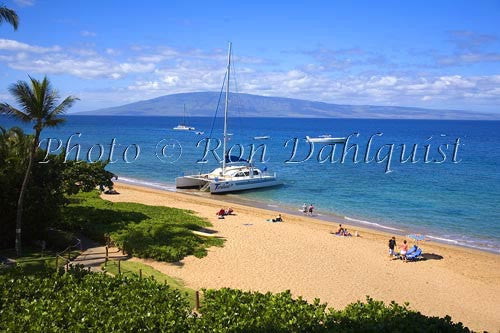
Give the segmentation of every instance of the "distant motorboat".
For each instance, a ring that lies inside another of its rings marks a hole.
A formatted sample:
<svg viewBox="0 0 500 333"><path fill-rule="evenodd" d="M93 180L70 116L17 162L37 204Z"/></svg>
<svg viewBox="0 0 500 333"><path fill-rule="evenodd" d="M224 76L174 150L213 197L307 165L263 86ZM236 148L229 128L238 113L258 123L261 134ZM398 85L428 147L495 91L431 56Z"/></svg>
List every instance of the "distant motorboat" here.
<svg viewBox="0 0 500 333"><path fill-rule="evenodd" d="M188 126L181 124L173 128L173 130L184 131L193 131L196 129L193 127Z"/></svg>
<svg viewBox="0 0 500 333"><path fill-rule="evenodd" d="M194 131L195 129L195 127L190 126L186 125L186 109L184 104L183 120L182 123L173 128L173 130L182 131Z"/></svg>
<svg viewBox="0 0 500 333"><path fill-rule="evenodd" d="M255 136L254 139L257 140L265 140L270 139L270 136Z"/></svg>
<svg viewBox="0 0 500 333"><path fill-rule="evenodd" d="M346 137L331 137L331 135L321 135L318 137L314 137L306 136L306 141L314 143L345 143L346 141Z"/></svg>

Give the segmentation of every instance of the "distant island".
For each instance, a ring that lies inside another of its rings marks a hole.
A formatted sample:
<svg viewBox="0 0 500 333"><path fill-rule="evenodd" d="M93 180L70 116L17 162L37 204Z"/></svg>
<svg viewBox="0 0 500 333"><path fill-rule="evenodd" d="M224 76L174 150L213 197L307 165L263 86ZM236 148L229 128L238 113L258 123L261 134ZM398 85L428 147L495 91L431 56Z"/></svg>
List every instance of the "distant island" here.
<svg viewBox="0 0 500 333"><path fill-rule="evenodd" d="M232 114L242 117L285 117L308 118L351 118L386 119L431 119L454 120L500 120L500 115L492 113L457 110L443 110L412 107L364 105L356 105L334 104L288 98L263 96L239 93L234 93L230 95L231 110ZM190 116L213 117L219 97L219 92L192 92L167 95L147 100L140 101L120 106L76 113L74 115L104 115L127 116L178 116L182 115L184 103ZM221 100L219 115L223 115L223 100Z"/></svg>

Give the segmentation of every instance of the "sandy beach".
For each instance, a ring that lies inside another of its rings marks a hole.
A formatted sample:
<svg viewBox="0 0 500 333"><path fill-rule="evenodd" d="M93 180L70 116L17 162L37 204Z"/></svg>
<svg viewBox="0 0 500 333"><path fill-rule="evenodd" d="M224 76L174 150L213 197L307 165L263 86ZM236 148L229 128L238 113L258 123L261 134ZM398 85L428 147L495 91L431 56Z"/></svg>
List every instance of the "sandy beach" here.
<svg viewBox="0 0 500 333"><path fill-rule="evenodd" d="M423 249L428 260L410 263L388 259L387 242L391 234L347 225L351 232L358 231L361 237L338 237L329 233L337 228L335 224L304 216L283 215L284 223L270 223L265 220L275 216L276 212L238 204L230 204L237 215L218 220L215 214L221 207L228 207L228 203L217 200L217 196L208 198L117 183L115 187L121 195L103 195L104 199L112 201L135 202L151 205L161 205L191 210L213 223L212 231L227 240L223 248L211 247L207 256L201 259L191 256L186 258L179 263L171 264L138 259L169 275L180 279L189 287L194 289L227 287L266 292L278 292L288 289L295 295L311 300L318 298L335 308L339 309L352 302L365 299L366 295L382 301L410 302L410 307L428 315L450 315L454 321L461 321L471 329L497 332L500 328L500 255L426 241L419 244ZM403 237L397 236L398 245L403 241Z"/></svg>

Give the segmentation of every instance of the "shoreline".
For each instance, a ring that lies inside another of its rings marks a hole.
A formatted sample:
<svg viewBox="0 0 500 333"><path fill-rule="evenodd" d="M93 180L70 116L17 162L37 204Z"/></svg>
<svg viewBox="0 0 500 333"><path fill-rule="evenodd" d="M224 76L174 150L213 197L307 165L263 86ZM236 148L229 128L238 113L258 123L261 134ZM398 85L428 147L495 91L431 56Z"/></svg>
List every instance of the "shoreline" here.
<svg viewBox="0 0 500 333"><path fill-rule="evenodd" d="M329 234L336 226L329 222L313 218L283 213L284 223L270 223L265 220L276 216L276 211L237 204L231 204L236 214L220 220L214 214L222 207L227 207L227 202L215 198L161 190L117 182L116 188L121 195L101 195L104 199L114 202L135 202L150 205L175 207L190 210L212 223L211 232L226 240L224 246L208 248L208 256L200 259L190 255L177 263L168 263L145 259L133 258L147 264L165 274L183 281L187 287L197 290L204 288L221 288L225 287L264 292L279 292L289 289L295 297L301 296L309 301L319 298L329 306L339 309L359 300L364 301L367 295L387 303L394 301L400 304L408 301L411 308L426 315L441 316L450 315L455 322L462 322L471 329L497 331L500 327L500 319L497 315L500 311L500 258L497 254L429 241L419 242L419 246L423 249L426 260L410 263L389 259L387 252L387 242L392 233L348 225L352 234L356 229L362 237L339 237ZM396 236L399 246L404 237Z"/></svg>
<svg viewBox="0 0 500 333"><path fill-rule="evenodd" d="M233 194L216 196L194 190L180 190L176 189L174 184L157 183L125 177L120 177L115 183L123 184L147 188L164 191L171 193L179 193L189 195L196 197L211 199L232 204L237 204L272 211L278 213L283 213L306 218L313 220L320 220L329 223L334 227L338 224L346 225L351 230L356 228L393 235L405 237L412 232L405 232L405 230L390 226L386 226L375 222L365 221L350 217L337 215L333 213L317 210L314 216L310 216L302 213L297 209L283 204L275 205L271 205L255 200L239 197ZM426 238L425 243L431 242L458 248L467 249L498 255L500 256L500 250L489 249L482 246L470 246L463 244L456 240L443 238L444 237L425 234Z"/></svg>

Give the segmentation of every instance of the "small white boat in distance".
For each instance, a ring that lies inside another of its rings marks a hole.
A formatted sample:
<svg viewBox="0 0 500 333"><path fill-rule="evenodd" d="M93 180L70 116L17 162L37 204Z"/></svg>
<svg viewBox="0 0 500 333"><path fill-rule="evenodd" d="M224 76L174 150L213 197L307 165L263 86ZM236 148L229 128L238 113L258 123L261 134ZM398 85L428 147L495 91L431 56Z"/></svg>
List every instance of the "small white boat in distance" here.
<svg viewBox="0 0 500 333"><path fill-rule="evenodd" d="M183 122L175 127L174 126L173 130L184 131L194 131L195 129L195 127L190 126L186 125L186 120L185 122L186 114L186 109L184 104Z"/></svg>
<svg viewBox="0 0 500 333"><path fill-rule="evenodd" d="M193 131L196 129L193 127L188 126L181 124L173 128L173 130L184 131Z"/></svg>
<svg viewBox="0 0 500 333"><path fill-rule="evenodd" d="M255 136L254 139L257 140L265 140L270 139L270 136Z"/></svg>
<svg viewBox="0 0 500 333"><path fill-rule="evenodd" d="M260 169L256 167L250 161L242 160L228 155L227 142L230 139L231 135L228 131L227 123L229 106L229 83L231 63L231 43L229 43L227 71L226 74L226 90L224 116L223 148L224 156L221 166L209 173L194 173L176 178L176 188L197 188L203 191L209 191L213 194L242 191L268 187L283 184L277 178L276 174L271 174L267 172L267 168Z"/></svg>
<svg viewBox="0 0 500 333"><path fill-rule="evenodd" d="M346 142L346 138L344 137L331 137L331 135L322 135L318 137L314 137L306 136L306 141L314 143L344 143Z"/></svg>

